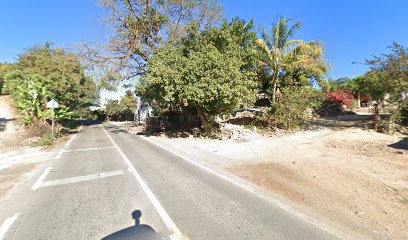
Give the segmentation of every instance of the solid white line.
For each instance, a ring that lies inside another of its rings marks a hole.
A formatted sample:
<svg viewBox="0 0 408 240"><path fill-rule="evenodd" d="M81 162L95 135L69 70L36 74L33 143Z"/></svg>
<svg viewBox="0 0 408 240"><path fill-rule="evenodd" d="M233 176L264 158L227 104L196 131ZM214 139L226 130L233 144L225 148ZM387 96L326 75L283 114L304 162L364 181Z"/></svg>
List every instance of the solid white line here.
<svg viewBox="0 0 408 240"><path fill-rule="evenodd" d="M173 232L177 237L177 239L181 239L183 235L174 222L167 213L162 206L158 200L137 171L133 165L127 157L115 142L102 125L100 125L105 133L108 137L119 153L128 166L131 172L134 176L138 182L148 198L151 202L167 227L170 231L174 231Z"/></svg>
<svg viewBox="0 0 408 240"><path fill-rule="evenodd" d="M84 125L81 125L77 132L78 133L75 133L73 137L66 143L65 147L68 147L77 135L80 130L81 132L81 130L83 126Z"/></svg>
<svg viewBox="0 0 408 240"><path fill-rule="evenodd" d="M109 149L113 149L116 147L104 147L100 148L91 148L79 149L69 150L65 150L65 152L71 152L86 151L98 150Z"/></svg>
<svg viewBox="0 0 408 240"><path fill-rule="evenodd" d="M56 159L60 159L61 155L64 153L65 149L61 149L57 156L56 155Z"/></svg>
<svg viewBox="0 0 408 240"><path fill-rule="evenodd" d="M158 144L151 140L145 137L140 137L143 139L154 145L167 151L194 165L227 181L249 192L250 192L263 199L274 204L276 206L297 217L302 219L323 230L333 235L338 236L342 239L347 239L354 240L355 238L343 233L332 227L305 214L294 209L293 208L277 199L268 197L259 193L259 192L249 185L235 181L235 180L223 174L217 172L182 155Z"/></svg>
<svg viewBox="0 0 408 240"><path fill-rule="evenodd" d="M35 184L30 188L35 191L36 190L39 188L43 181L49 173L52 167L47 167L42 173L35 183Z"/></svg>
<svg viewBox="0 0 408 240"><path fill-rule="evenodd" d="M0 240L3 240L7 232L19 215L21 213L16 213L11 217L7 218L4 222L0 227Z"/></svg>
<svg viewBox="0 0 408 240"><path fill-rule="evenodd" d="M106 178L121 175L125 174L123 170L118 170L116 171L106 172L95 174L93 174L82 176L77 177L69 178L54 180L43 182L39 185L39 188L46 187L61 185L75 183L92 180Z"/></svg>
<svg viewBox="0 0 408 240"><path fill-rule="evenodd" d="M166 148L154 142L149 139L142 137L145 140L156 146L165 150L175 155L192 164L200 168L217 176L246 190L250 192L255 194L256 192L254 188L248 185L241 183L239 183L235 181L229 177L223 174L219 173L215 171L210 168L200 164L176 152Z"/></svg>

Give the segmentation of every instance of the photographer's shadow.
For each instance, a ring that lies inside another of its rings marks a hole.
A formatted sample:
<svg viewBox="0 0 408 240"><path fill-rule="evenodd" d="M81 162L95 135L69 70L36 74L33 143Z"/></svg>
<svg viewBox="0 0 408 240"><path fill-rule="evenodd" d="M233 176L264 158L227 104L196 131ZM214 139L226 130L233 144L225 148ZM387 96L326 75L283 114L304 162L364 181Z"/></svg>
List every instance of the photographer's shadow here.
<svg viewBox="0 0 408 240"><path fill-rule="evenodd" d="M101 239L104 240L120 240L124 239L141 240L159 240L163 239L161 237L151 226L143 224L140 224L140 219L143 213L139 210L137 210L132 213L132 217L135 221L135 225L121 230L113 233Z"/></svg>

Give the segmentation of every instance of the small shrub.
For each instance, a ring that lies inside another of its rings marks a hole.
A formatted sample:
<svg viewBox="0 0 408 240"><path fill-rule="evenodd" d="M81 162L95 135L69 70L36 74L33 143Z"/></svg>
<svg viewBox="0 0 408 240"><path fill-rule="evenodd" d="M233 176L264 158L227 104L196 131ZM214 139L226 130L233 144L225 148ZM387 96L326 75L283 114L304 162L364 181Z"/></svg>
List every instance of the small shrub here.
<svg viewBox="0 0 408 240"><path fill-rule="evenodd" d="M359 108L358 101L357 100L353 100L351 105L350 108L352 111L355 110Z"/></svg>
<svg viewBox="0 0 408 240"><path fill-rule="evenodd" d="M35 147L49 146L52 145L53 141L53 138L51 134L49 133L45 134L44 134L39 141L35 142L30 146Z"/></svg>
<svg viewBox="0 0 408 240"><path fill-rule="evenodd" d="M405 125L408 125L408 99L406 100L405 100L401 107L401 108L398 114L398 119L399 123L401 123Z"/></svg>
<svg viewBox="0 0 408 240"><path fill-rule="evenodd" d="M270 112L270 122L272 126L280 128L289 129L300 127L300 125L311 120L311 113L313 116L313 111L321 107L324 99L324 96L322 92L316 89L308 88L292 89L294 88L283 88L282 91L282 99L278 102L272 105Z"/></svg>
<svg viewBox="0 0 408 240"><path fill-rule="evenodd" d="M351 90L335 90L337 91L332 91L326 92L326 102L328 102L330 104L338 107L339 106L345 105L348 107L352 105L354 98L354 97Z"/></svg>

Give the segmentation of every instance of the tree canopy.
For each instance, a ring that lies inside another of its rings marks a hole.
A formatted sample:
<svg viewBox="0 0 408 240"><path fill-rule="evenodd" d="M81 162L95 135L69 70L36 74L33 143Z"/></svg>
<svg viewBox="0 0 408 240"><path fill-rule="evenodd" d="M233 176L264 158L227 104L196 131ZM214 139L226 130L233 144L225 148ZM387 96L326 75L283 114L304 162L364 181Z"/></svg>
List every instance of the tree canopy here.
<svg viewBox="0 0 408 240"><path fill-rule="evenodd" d="M391 53L386 53L379 56L374 56L372 60L367 60L367 63L370 67L370 71L366 73L369 83L369 91L378 102L383 100L386 94L390 94L391 98L394 102L401 102L404 98L401 94L406 94L408 87L408 48L402 46L397 43L393 43L393 45L389 47Z"/></svg>
<svg viewBox="0 0 408 240"><path fill-rule="evenodd" d="M91 106L97 105L99 99L97 86L91 78L86 76L83 66L81 64L79 56L72 54L61 48L53 48L49 42L42 46L36 46L29 49L19 57L18 61L15 65L15 73L10 75L4 89L5 93L13 94L16 86L20 85L29 78L34 75L41 76L38 80L45 86L50 93L50 98L54 98L58 102L74 111L81 116Z"/></svg>
<svg viewBox="0 0 408 240"><path fill-rule="evenodd" d="M13 67L13 65L12 64L8 64L4 63L5 64L0 64L0 94L4 94L3 92L3 88L5 81L5 75L12 71Z"/></svg>
<svg viewBox="0 0 408 240"><path fill-rule="evenodd" d="M280 84L284 79L287 85L310 85L310 80L320 81L327 72L327 66L323 58L322 44L318 42L305 43L301 40L296 40L292 39L295 33L302 25L299 21L290 26L290 19L280 18L277 23L272 25L270 33L261 27L262 39L258 39L258 44L261 54L261 65L263 65L263 70L266 71L266 75L270 75L270 81L266 85L267 89L272 95L272 102L276 103L276 94Z"/></svg>
<svg viewBox="0 0 408 240"><path fill-rule="evenodd" d="M211 117L229 113L241 105L254 101L256 84L254 72L246 70L251 64L250 55L253 48L252 43L237 37L243 32L250 34L251 26L235 20L231 23L226 23L220 28L214 28L207 31L200 31L198 24L193 23L187 29L187 33L178 46L167 45L159 49L158 53L150 60L147 74L137 87L137 93L145 99L154 101L163 106L167 103L180 107L186 111L192 111L199 114L204 124L208 124ZM248 51L241 50L246 48Z"/></svg>
<svg viewBox="0 0 408 240"><path fill-rule="evenodd" d="M83 47L83 53L91 64L95 64L104 74L102 74L102 82L104 85L114 79L125 79L137 76L143 76L146 72L149 59L158 51L159 47L170 42L177 43L186 33L185 27L194 22L204 29L210 27L215 23L219 21L222 16L222 6L215 0L155 0L151 1L143 0L103 0L99 3L108 13L107 24L111 27L114 34L106 45L102 46L92 46L86 43Z"/></svg>
<svg viewBox="0 0 408 240"><path fill-rule="evenodd" d="M80 118L89 116L90 111L89 107L97 105L99 99L97 87L93 80L85 75L84 69L81 64L79 56L72 54L61 48L53 48L49 42L42 46L36 46L29 49L19 57L18 61L13 67L4 77L5 81L2 92L5 94L10 94L16 99L18 108L27 116L26 121L28 124L35 118L40 118L47 119L51 116L46 110L45 103L51 99L55 99L60 104L63 109L72 111L72 117Z"/></svg>
<svg viewBox="0 0 408 240"><path fill-rule="evenodd" d="M130 121L134 120L134 114L137 108L137 101L132 91L128 90L127 90L125 94L121 99L120 101L116 100L109 100L107 104L106 105L106 111L107 117L109 120L120 121Z"/></svg>

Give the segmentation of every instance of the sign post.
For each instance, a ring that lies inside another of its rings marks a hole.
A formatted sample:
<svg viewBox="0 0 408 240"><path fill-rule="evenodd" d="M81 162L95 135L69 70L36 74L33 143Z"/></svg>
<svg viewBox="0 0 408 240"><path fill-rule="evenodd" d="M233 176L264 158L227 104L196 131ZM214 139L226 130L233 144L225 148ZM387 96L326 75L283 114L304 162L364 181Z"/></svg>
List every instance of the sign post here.
<svg viewBox="0 0 408 240"><path fill-rule="evenodd" d="M48 109L51 108L52 110L52 136L54 136L54 108L59 108L59 103L57 102L53 99L47 103L47 107Z"/></svg>

